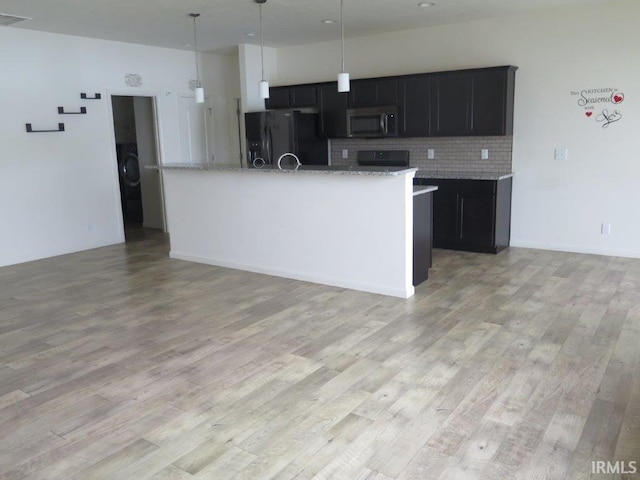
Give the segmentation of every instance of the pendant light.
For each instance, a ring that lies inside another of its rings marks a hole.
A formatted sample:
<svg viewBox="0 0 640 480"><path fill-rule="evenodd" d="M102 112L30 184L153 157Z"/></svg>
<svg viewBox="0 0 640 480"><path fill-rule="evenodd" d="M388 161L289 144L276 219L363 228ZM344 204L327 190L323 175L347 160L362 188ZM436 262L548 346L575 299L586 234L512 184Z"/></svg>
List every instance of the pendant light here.
<svg viewBox="0 0 640 480"><path fill-rule="evenodd" d="M338 92L350 92L350 82L349 73L345 73L345 66L344 43L344 16L343 12L344 8L344 0L341 0L340 22L341 26L341 45L342 67L341 73L338 74Z"/></svg>
<svg viewBox="0 0 640 480"><path fill-rule="evenodd" d="M196 19L201 15L198 13L192 13L188 15L190 15L193 19L194 50L196 66L196 71L197 75L195 91L195 102L198 104L204 103L204 90L201 83L200 78L199 70L198 53L197 42L196 23Z"/></svg>
<svg viewBox="0 0 640 480"><path fill-rule="evenodd" d="M263 5L267 0L255 0L256 3L259 4L259 33L260 37L261 59L261 80L259 83L259 97L262 99L269 99L269 83L265 80L264 69L264 54L263 31L262 27L263 19L263 10L262 12Z"/></svg>

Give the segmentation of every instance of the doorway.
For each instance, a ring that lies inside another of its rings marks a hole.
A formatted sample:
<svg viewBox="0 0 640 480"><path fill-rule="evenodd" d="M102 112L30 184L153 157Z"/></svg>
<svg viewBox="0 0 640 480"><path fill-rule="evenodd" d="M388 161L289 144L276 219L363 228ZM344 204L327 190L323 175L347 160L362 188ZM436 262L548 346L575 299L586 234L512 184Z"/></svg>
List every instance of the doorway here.
<svg viewBox="0 0 640 480"><path fill-rule="evenodd" d="M140 235L144 229L153 229L165 231L164 209L162 191L159 171L145 168L147 166L158 166L157 132L154 97L111 95L114 126L118 175L119 180L122 215L126 240Z"/></svg>

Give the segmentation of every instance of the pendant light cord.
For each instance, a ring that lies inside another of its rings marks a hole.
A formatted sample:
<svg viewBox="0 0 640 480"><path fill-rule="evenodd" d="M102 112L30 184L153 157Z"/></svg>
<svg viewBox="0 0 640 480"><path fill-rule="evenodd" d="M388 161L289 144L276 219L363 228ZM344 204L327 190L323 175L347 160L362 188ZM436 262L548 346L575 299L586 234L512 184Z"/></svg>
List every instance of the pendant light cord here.
<svg viewBox="0 0 640 480"><path fill-rule="evenodd" d="M261 56L261 61L262 77L262 81L266 80L265 79L264 70L264 53L263 34L262 30L263 16L263 3L259 4L259 24L260 34Z"/></svg>
<svg viewBox="0 0 640 480"><path fill-rule="evenodd" d="M344 4L344 0L341 0L341 9L340 13L341 21L340 19L341 27L341 47L342 69L342 73L345 73L345 56L344 51L345 53L344 44L344 16L343 12Z"/></svg>
<svg viewBox="0 0 640 480"><path fill-rule="evenodd" d="M197 42L196 25L196 21L197 17L201 14L190 14L193 18L193 26L194 46L194 50L196 67L197 77L197 86L200 87L201 85L199 73L198 49Z"/></svg>

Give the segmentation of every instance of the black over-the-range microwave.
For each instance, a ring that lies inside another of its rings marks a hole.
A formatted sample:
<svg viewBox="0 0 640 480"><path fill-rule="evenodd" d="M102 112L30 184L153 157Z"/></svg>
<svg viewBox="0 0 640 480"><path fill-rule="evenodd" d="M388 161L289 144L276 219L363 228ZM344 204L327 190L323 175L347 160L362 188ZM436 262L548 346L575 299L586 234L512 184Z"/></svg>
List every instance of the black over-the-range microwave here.
<svg viewBox="0 0 640 480"><path fill-rule="evenodd" d="M347 110L347 136L360 138L365 137L371 137L376 138L398 136L397 107L392 106L386 107L356 108Z"/></svg>

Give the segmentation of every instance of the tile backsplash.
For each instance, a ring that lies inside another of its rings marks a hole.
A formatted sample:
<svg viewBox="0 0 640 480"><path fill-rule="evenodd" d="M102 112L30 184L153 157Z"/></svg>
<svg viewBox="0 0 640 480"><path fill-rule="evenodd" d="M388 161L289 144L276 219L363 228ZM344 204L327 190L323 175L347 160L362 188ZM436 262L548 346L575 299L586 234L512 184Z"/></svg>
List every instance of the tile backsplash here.
<svg viewBox="0 0 640 480"><path fill-rule="evenodd" d="M331 164L336 165L355 165L357 150L410 150L410 165L426 172L466 172L489 173L508 173L512 171L512 136L488 136L486 137L438 137L416 138L352 139L331 139ZM487 149L489 158L485 160L481 159L481 149ZM434 160L427 159L428 149L434 149ZM342 159L343 149L348 149L348 159Z"/></svg>

